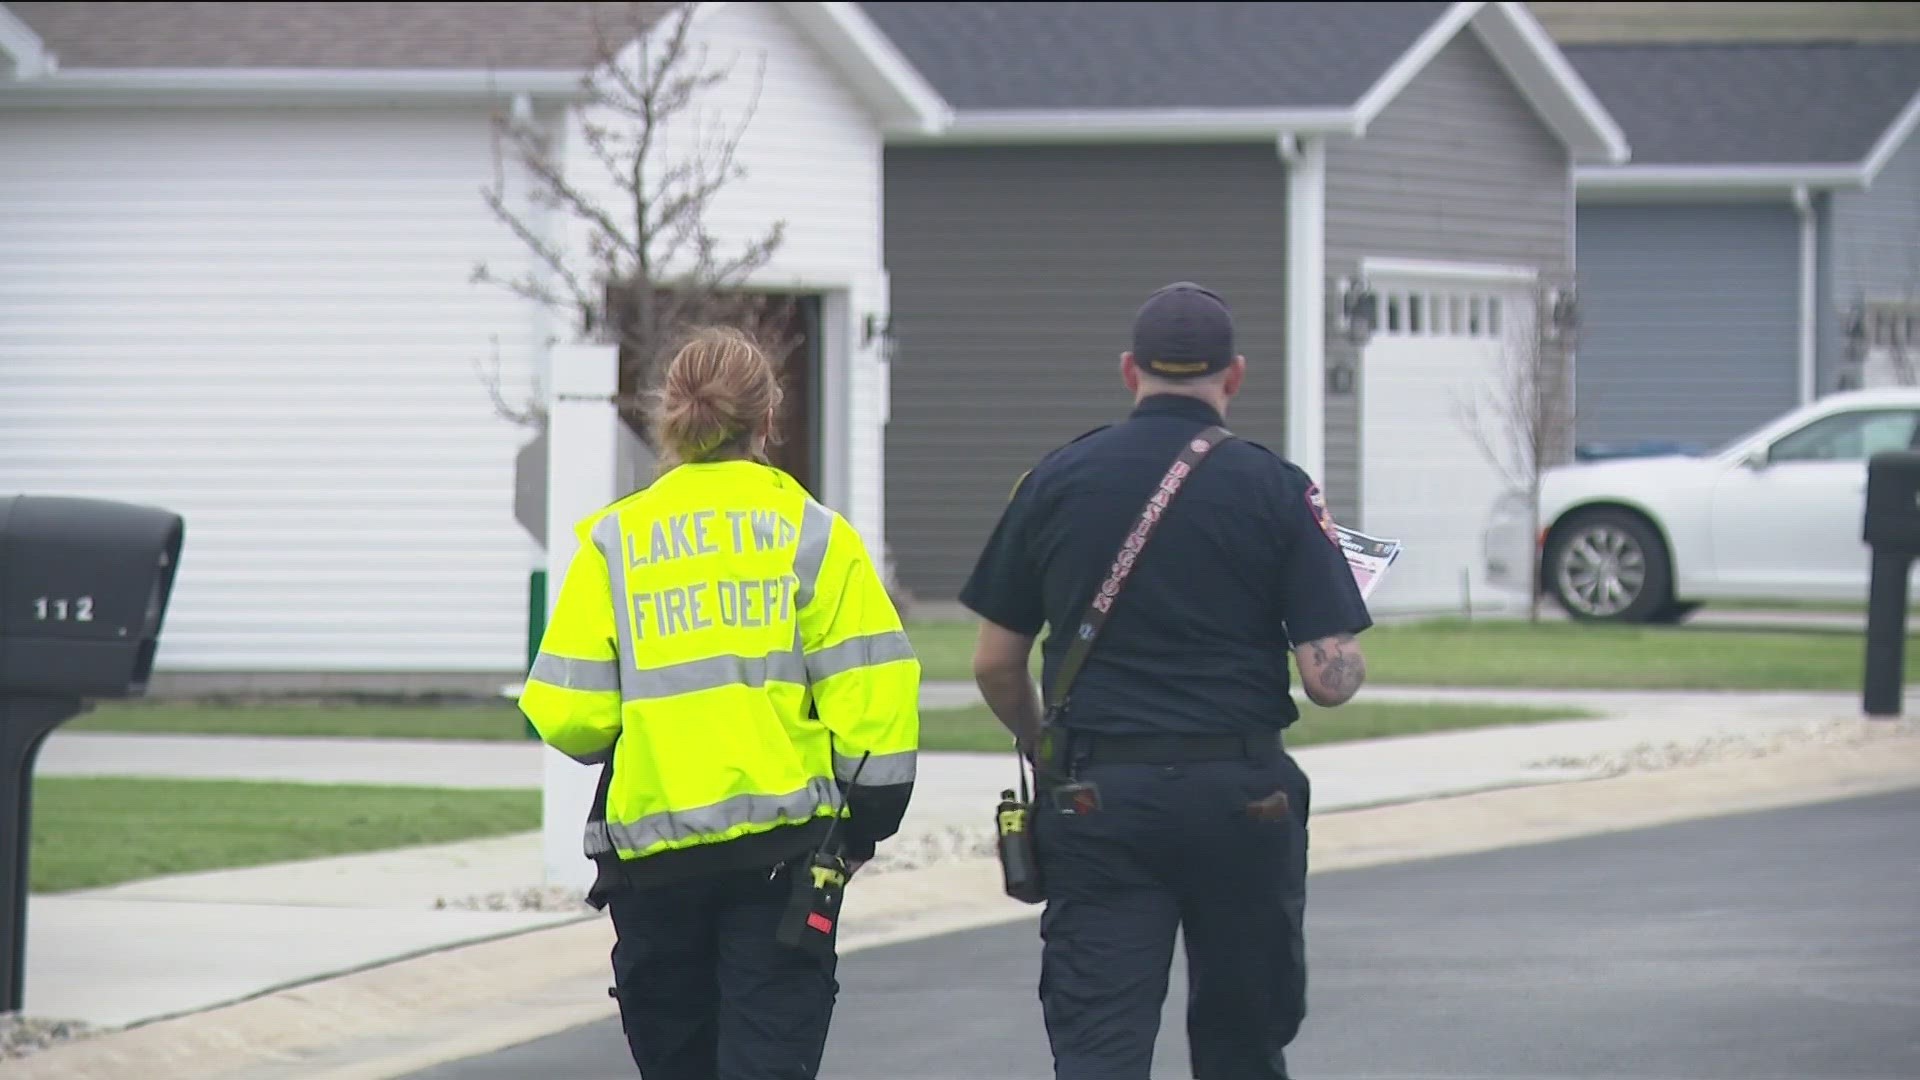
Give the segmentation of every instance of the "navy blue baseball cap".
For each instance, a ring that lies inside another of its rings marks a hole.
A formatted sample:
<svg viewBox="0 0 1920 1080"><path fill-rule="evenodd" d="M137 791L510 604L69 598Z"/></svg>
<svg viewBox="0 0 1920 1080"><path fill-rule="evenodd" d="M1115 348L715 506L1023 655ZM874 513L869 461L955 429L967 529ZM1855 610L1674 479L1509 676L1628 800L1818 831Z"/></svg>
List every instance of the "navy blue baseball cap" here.
<svg viewBox="0 0 1920 1080"><path fill-rule="evenodd" d="M1154 292L1138 310L1133 327L1133 354L1136 365L1157 377L1176 380L1202 377L1229 369L1235 357L1232 316L1226 304L1216 293L1190 282L1177 282Z"/></svg>

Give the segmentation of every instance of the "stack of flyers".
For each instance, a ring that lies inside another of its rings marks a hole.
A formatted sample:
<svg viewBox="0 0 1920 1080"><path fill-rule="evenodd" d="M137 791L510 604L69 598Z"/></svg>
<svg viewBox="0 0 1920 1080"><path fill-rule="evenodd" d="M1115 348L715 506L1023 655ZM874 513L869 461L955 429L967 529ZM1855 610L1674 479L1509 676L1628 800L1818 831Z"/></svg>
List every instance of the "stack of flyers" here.
<svg viewBox="0 0 1920 1080"><path fill-rule="evenodd" d="M1373 537L1336 524L1339 541L1363 598L1368 597L1400 554L1402 546L1400 541Z"/></svg>

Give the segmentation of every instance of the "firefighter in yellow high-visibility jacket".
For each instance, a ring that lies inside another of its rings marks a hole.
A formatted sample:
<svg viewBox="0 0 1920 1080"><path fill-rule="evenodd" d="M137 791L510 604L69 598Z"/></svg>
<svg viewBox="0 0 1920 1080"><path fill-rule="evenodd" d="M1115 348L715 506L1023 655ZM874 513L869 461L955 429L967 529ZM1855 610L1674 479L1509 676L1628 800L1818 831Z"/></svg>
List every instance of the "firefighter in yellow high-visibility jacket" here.
<svg viewBox="0 0 1920 1080"><path fill-rule="evenodd" d="M768 357L740 332L716 329L700 332L674 356L652 409L652 426L670 467L651 485L579 523L580 549L570 564L519 704L546 743L584 763L609 762L586 831L585 852L600 865L591 900L612 912L614 988L633 1058L647 1080L768 1080L816 1076L837 992L834 951L783 945L776 932L796 892L794 881L830 833L852 871L898 828L915 781L920 668L892 603L858 533L765 459L781 395Z"/></svg>

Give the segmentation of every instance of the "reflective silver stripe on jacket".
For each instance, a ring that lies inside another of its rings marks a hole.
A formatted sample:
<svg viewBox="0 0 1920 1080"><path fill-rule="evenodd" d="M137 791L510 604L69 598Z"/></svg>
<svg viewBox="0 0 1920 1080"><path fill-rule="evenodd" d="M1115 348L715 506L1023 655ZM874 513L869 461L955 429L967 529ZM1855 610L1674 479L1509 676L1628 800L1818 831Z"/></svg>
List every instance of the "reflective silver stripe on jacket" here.
<svg viewBox="0 0 1920 1080"><path fill-rule="evenodd" d="M807 673L803 659L795 653L781 652L762 657L716 656L665 667L641 670L628 673L628 685L623 688L623 700L630 701L657 699L731 686L761 687L770 682L782 682L805 686Z"/></svg>
<svg viewBox="0 0 1920 1080"><path fill-rule="evenodd" d="M626 564L621 548L618 512L608 514L595 524L591 534L592 541L606 563L610 587L610 602L615 615L616 631L615 651L619 659L618 674L623 700L628 700L629 685L636 671L630 649L632 640L631 615L626 584Z"/></svg>
<svg viewBox="0 0 1920 1080"><path fill-rule="evenodd" d="M588 821L585 832L584 852L589 858L613 851L612 844L605 820Z"/></svg>
<svg viewBox="0 0 1920 1080"><path fill-rule="evenodd" d="M619 669L617 660L588 660L564 657L542 651L536 657L529 672L529 679L563 688L584 691L615 691L620 689Z"/></svg>
<svg viewBox="0 0 1920 1080"><path fill-rule="evenodd" d="M798 582L796 593L796 613L808 607L814 597L829 545L834 521L832 511L809 499L805 504L792 570Z"/></svg>
<svg viewBox="0 0 1920 1080"><path fill-rule="evenodd" d="M585 851L590 856L614 850L643 851L661 842L679 842L714 836L744 824L769 826L806 823L827 806L838 812L842 802L834 781L818 777L799 790L785 795L739 795L702 808L655 813L631 822L589 822L585 837Z"/></svg>
<svg viewBox="0 0 1920 1080"><path fill-rule="evenodd" d="M916 779L917 751L906 751L868 756L863 767L860 756L844 755L836 751L833 756L836 779L852 783L856 769L858 773L857 786L881 786L911 783Z"/></svg>
<svg viewBox="0 0 1920 1080"><path fill-rule="evenodd" d="M915 654L909 638L903 631L888 631L849 639L830 647L808 654L806 658L806 670L812 681L817 682L854 669L914 658Z"/></svg>

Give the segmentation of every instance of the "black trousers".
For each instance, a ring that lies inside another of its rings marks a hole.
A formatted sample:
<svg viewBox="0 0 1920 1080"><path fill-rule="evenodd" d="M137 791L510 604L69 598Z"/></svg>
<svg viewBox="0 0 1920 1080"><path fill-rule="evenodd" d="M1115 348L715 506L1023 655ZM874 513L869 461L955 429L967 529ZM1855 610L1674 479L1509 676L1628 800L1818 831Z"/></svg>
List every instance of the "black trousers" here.
<svg viewBox="0 0 1920 1080"><path fill-rule="evenodd" d="M612 954L615 990L630 1050L644 1080L813 1080L817 1075L838 990L834 957L819 958L778 944L775 933L792 888L789 875L763 867L611 895L608 905L618 940Z"/></svg>
<svg viewBox="0 0 1920 1080"><path fill-rule="evenodd" d="M1078 775L1099 785L1102 806L1092 814L1068 816L1040 809L1035 836L1049 891L1041 925L1044 947L1039 992L1059 1080L1148 1080L1177 931L1184 931L1190 983L1187 1022L1193 1074L1198 1080L1278 1080L1287 1076L1283 1049L1294 1039L1305 1016L1306 972L1303 929L1310 787L1306 776L1277 743L1259 759L1168 765L1091 763ZM1247 805L1284 791L1289 809L1260 821Z"/></svg>

